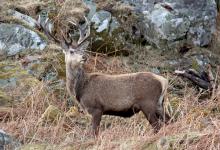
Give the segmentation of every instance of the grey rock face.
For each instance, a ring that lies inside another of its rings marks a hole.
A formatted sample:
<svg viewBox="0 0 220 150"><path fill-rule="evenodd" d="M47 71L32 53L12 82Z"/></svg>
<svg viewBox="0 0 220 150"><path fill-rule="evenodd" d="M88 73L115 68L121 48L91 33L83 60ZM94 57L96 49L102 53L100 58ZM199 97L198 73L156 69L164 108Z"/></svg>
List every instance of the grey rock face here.
<svg viewBox="0 0 220 150"><path fill-rule="evenodd" d="M32 49L43 50L46 46L46 42L36 33L20 25L10 24L3 23L1 24L0 25L0 56L3 55L8 56L12 56L20 52L25 49Z"/></svg>
<svg viewBox="0 0 220 150"><path fill-rule="evenodd" d="M216 20L217 12L215 0L199 0L195 1L193 0L181 0L183 1L175 0L156 0L152 1L148 0L139 0L141 1L133 0L123 0L124 3L134 6L135 13L138 14L141 21L139 24L140 29L146 39L151 43L155 44L158 48L163 49L167 49L175 47L184 43L191 44L198 46L205 46L209 44L216 27Z"/></svg>
<svg viewBox="0 0 220 150"><path fill-rule="evenodd" d="M115 17L112 17L111 13L107 11L101 10L97 12L96 12L91 19L91 22L94 23L93 27L95 27L93 28L97 30L95 31L99 33L105 31L110 32L110 34L116 29L119 27L119 24Z"/></svg>
<svg viewBox="0 0 220 150"><path fill-rule="evenodd" d="M23 22L31 27L37 27L38 24L36 20L29 16L23 14L17 11L13 10L8 10L8 14L15 18L20 20L23 21Z"/></svg>
<svg viewBox="0 0 220 150"><path fill-rule="evenodd" d="M3 130L0 129L0 150L4 150L5 149L4 146L9 145L10 145L10 148L13 149L18 149L19 148L21 144L13 139L10 135L6 134Z"/></svg>
<svg viewBox="0 0 220 150"><path fill-rule="evenodd" d="M118 40L120 33L119 34L115 34L120 27L120 25L116 18L117 17L112 16L112 15L109 11L101 10L96 10L96 3L88 0L84 0L84 1L87 5L88 8L90 8L90 10L87 16L88 20L90 20L91 24L92 33L91 34L93 46L92 45L92 50L96 51L99 50L103 52L110 52L115 50L115 46L121 45L122 41ZM104 50L104 51L102 50L103 48Z"/></svg>
<svg viewBox="0 0 220 150"><path fill-rule="evenodd" d="M98 12L92 17L91 22L94 22L94 25L97 32L101 32L107 29L108 30L111 19L111 13L110 13L106 11L102 10Z"/></svg>

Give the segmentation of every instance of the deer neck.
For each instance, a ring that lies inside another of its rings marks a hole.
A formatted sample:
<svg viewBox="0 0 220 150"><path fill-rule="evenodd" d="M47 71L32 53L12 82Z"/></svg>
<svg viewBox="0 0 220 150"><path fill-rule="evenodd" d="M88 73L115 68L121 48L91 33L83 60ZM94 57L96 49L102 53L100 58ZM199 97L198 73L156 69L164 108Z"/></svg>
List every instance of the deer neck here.
<svg viewBox="0 0 220 150"><path fill-rule="evenodd" d="M67 64L66 67L66 72L67 86L68 92L72 95L76 96L76 98L79 102L82 95L83 91L83 90L85 86L87 79L86 72L85 74L84 69L81 65L76 67L73 67L69 64Z"/></svg>

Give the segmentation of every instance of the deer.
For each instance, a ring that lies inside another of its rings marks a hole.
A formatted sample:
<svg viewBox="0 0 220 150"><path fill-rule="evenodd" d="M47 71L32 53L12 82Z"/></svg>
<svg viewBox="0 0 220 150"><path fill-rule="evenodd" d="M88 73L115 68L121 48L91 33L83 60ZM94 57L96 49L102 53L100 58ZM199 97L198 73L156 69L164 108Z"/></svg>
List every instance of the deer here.
<svg viewBox="0 0 220 150"><path fill-rule="evenodd" d="M164 107L164 103L165 97L167 93L168 83L167 79L159 75L149 72L140 72L123 74L113 75L106 74L100 73L87 73L84 69L84 65L87 59L87 55L86 52L89 45L89 41L87 40L90 34L90 24L86 17L84 17L86 22L82 25L78 25L74 22L69 21L70 23L78 28L80 35L79 40L73 44L72 38L68 39L63 35L62 40L59 40L52 35L49 35L57 42L61 45L63 52L65 56L66 74L66 87L69 94L76 97L76 99L82 108L92 116L92 121L91 121L93 133L97 136L99 132L99 128L101 120L102 115L110 115L124 117L130 117L139 112L142 111L152 127L153 127L155 134L159 131L161 127L161 121L167 124L170 120L170 116L166 113Z"/></svg>

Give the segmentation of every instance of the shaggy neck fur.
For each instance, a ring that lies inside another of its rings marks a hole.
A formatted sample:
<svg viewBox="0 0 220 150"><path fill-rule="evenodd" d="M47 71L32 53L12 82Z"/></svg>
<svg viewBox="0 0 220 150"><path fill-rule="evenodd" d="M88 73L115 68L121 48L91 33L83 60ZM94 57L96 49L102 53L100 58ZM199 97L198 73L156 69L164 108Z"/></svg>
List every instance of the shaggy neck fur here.
<svg viewBox="0 0 220 150"><path fill-rule="evenodd" d="M83 69L81 65L76 67L72 67L71 64L67 64L66 67L66 71L67 69L66 74L67 84L67 88L70 94L75 95L77 100L80 101L81 95L82 97L83 89L85 86L87 82L86 83L87 79L86 74L85 74Z"/></svg>

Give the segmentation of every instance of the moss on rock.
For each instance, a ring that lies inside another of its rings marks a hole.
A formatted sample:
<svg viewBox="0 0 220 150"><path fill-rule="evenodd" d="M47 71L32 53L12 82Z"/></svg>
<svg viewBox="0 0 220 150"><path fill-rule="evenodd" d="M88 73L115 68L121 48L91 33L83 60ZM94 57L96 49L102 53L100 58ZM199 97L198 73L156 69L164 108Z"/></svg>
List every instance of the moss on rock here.
<svg viewBox="0 0 220 150"><path fill-rule="evenodd" d="M0 102L0 106L8 106L13 104L17 101L19 101L23 98L27 96L30 91L30 89L38 85L39 81L35 78L29 74L28 74L27 70L23 69L21 65L17 62L7 61L4 61L0 62L0 97L2 102Z"/></svg>

